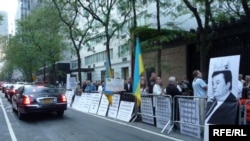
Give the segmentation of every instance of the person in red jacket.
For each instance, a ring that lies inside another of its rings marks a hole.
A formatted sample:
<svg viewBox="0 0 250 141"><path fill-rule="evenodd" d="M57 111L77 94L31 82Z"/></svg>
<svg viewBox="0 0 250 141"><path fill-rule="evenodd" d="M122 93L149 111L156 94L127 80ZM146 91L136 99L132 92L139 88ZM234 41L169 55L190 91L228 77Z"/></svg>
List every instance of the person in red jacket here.
<svg viewBox="0 0 250 141"><path fill-rule="evenodd" d="M241 105L245 105L246 111L246 122L249 126L250 124L250 91L249 89L247 96L247 98L245 99L241 99L240 101Z"/></svg>

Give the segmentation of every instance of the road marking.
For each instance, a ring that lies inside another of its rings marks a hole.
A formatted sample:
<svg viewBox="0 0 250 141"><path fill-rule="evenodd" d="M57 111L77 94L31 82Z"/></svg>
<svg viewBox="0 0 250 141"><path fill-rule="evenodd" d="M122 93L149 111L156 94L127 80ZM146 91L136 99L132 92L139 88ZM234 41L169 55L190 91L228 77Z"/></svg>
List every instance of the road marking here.
<svg viewBox="0 0 250 141"><path fill-rule="evenodd" d="M174 141L185 141L177 138L176 138L165 135L158 133L148 130L138 127L125 123L119 121L111 120L113 119L108 119L108 118L97 115L86 113L85 114L91 115L96 117L101 118L105 120L106 120L119 124L131 127L145 132L156 135L160 136L164 138L173 140ZM78 111L82 112L81 111L76 109L70 108L71 109Z"/></svg>
<svg viewBox="0 0 250 141"><path fill-rule="evenodd" d="M12 141L17 141L16 137L10 122L8 116L4 107L5 106L1 106L3 111L4 115L8 128ZM1 96L0 99L0 105L3 105Z"/></svg>

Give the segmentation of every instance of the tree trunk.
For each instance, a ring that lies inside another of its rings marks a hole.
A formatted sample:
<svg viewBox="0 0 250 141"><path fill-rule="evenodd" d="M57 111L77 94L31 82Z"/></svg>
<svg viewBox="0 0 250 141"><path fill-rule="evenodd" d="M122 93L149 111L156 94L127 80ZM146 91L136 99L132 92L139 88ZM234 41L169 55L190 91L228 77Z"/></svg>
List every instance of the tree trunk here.
<svg viewBox="0 0 250 141"><path fill-rule="evenodd" d="M77 55L78 61L77 59L78 63L78 78L80 85L81 87L82 85L82 80L81 67L81 61L80 52L81 51L77 50Z"/></svg>
<svg viewBox="0 0 250 141"><path fill-rule="evenodd" d="M131 77L133 80L134 76L134 53L135 45L136 35L134 33L135 28L136 30L137 24L136 8L135 4L136 0L133 0L132 4L133 6L132 5L133 11L133 29L130 36L131 38L131 46L130 50L131 54L131 71L130 75L131 73Z"/></svg>
<svg viewBox="0 0 250 141"><path fill-rule="evenodd" d="M158 48L157 53L158 53L157 62L158 76L161 77L161 69L162 71L161 67L162 63L161 58L161 54L162 46L160 42L160 41L157 42L160 44L157 44ZM157 17L157 27L158 37L160 37L161 33L160 34L161 30L160 15L160 1L158 0L156 0Z"/></svg>

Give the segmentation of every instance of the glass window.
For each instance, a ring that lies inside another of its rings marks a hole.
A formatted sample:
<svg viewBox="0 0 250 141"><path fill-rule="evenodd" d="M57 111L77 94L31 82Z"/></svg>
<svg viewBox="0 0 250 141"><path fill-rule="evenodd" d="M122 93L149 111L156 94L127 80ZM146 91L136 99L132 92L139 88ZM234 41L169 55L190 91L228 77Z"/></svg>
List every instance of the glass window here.
<svg viewBox="0 0 250 141"><path fill-rule="evenodd" d="M77 60L73 60L75 61L71 61L71 69L77 68L78 64Z"/></svg>

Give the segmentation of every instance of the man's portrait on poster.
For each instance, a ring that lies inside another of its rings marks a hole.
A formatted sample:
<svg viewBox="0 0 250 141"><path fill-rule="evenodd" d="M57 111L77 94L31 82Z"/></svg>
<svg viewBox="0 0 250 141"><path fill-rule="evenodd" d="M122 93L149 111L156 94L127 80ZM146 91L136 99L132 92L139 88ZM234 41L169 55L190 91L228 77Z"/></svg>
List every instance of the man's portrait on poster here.
<svg viewBox="0 0 250 141"><path fill-rule="evenodd" d="M218 64L214 64L213 71L211 75L211 93L208 94L207 108L206 117L206 123L215 124L234 124L235 120L235 117L231 115L235 115L237 110L235 110L237 106L236 94L232 92L233 83L233 79L232 72L230 69L230 61L220 60L222 61ZM222 118L225 117L227 118Z"/></svg>

